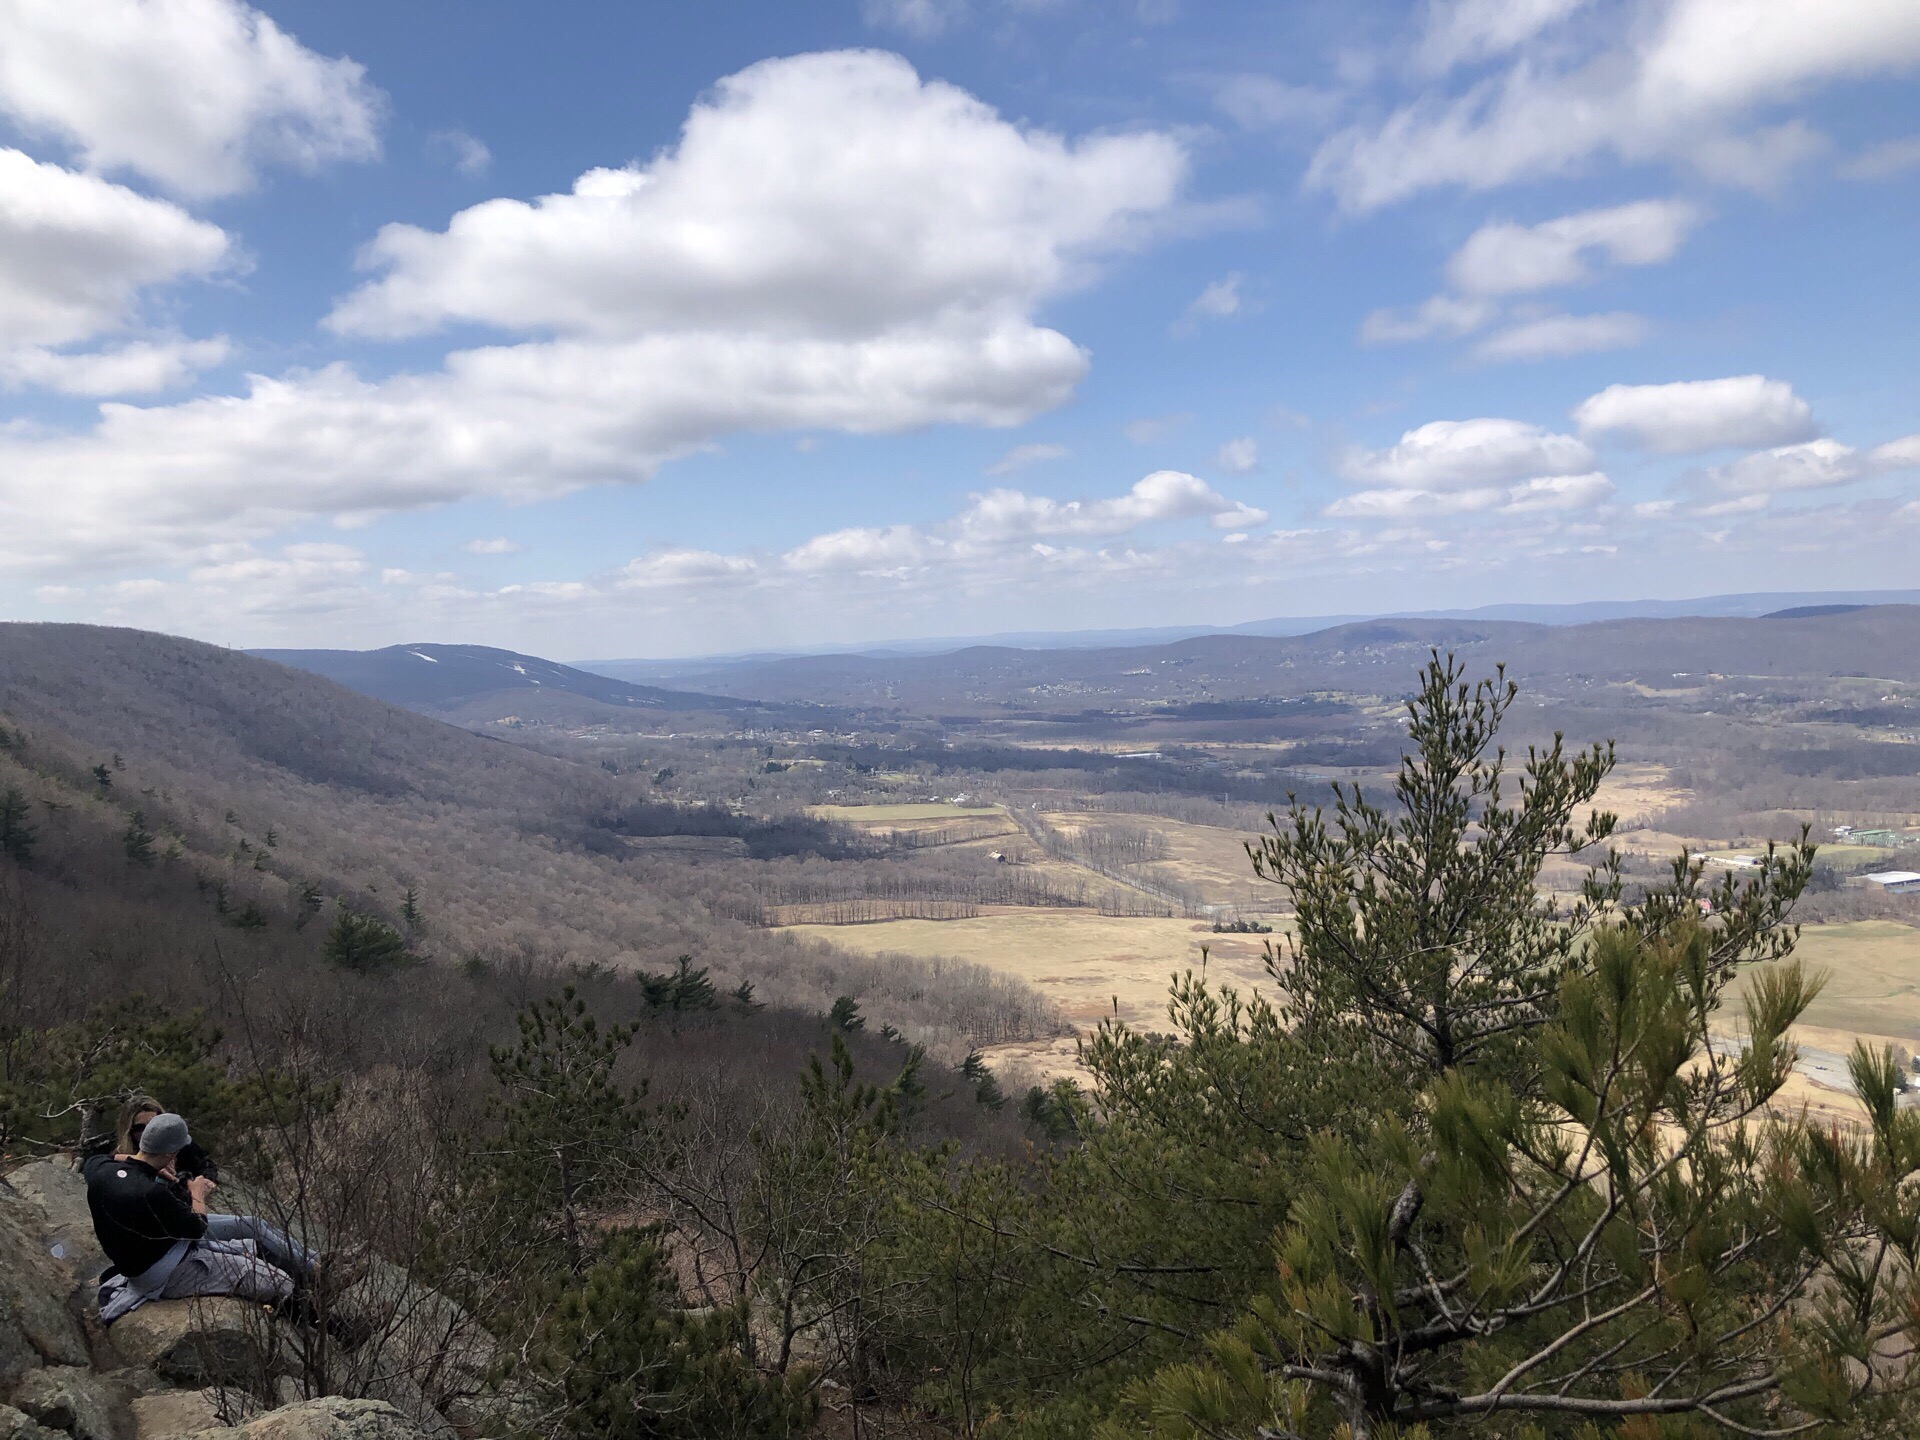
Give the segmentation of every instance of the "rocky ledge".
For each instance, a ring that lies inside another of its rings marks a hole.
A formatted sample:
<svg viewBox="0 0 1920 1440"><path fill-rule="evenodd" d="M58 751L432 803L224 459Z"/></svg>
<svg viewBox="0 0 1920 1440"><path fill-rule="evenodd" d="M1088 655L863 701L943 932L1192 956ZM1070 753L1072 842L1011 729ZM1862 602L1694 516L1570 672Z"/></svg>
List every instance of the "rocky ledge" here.
<svg viewBox="0 0 1920 1440"><path fill-rule="evenodd" d="M82 1180L67 1162L53 1158L17 1167L0 1178L0 1440L458 1440L507 1435L529 1419L530 1396L505 1396L487 1383L495 1361L493 1340L447 1298L414 1283L396 1267L380 1266L348 1298L362 1337L352 1343L281 1320L262 1307L230 1297L150 1302L106 1328L99 1323L93 1296L106 1262L93 1237Z"/></svg>

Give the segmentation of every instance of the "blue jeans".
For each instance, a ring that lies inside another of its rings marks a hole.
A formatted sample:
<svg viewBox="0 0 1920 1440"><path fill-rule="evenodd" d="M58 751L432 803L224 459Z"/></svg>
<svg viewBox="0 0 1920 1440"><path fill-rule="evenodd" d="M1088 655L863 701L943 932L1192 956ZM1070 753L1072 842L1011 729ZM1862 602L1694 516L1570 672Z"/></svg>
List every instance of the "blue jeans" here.
<svg viewBox="0 0 1920 1440"><path fill-rule="evenodd" d="M264 1302L284 1301L297 1284L313 1280L313 1258L300 1241L255 1215L207 1215L207 1238L188 1251L160 1291L170 1301L200 1294L230 1294ZM252 1240L252 1255L248 1251L247 1240Z"/></svg>

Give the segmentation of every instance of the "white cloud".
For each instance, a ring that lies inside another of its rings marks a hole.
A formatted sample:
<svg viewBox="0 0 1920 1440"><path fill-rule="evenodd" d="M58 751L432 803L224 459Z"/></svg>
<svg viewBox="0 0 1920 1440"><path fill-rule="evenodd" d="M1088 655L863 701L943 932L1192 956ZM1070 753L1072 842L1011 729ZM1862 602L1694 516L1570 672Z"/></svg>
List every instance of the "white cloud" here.
<svg viewBox="0 0 1920 1440"><path fill-rule="evenodd" d="M1644 266L1670 261L1701 217L1696 207L1679 199L1655 199L1567 215L1531 226L1504 221L1491 222L1478 229L1449 260L1445 271L1452 288L1465 294L1488 296L1530 292L1578 284L1591 279L1596 258L1614 265Z"/></svg>
<svg viewBox="0 0 1920 1440"><path fill-rule="evenodd" d="M725 555L710 551L683 549L673 549L634 559L622 569L617 588L642 589L695 585L702 586L721 585L744 580L758 572L758 563L750 557Z"/></svg>
<svg viewBox="0 0 1920 1440"><path fill-rule="evenodd" d="M0 353L0 388L40 388L75 396L101 396L150 393L183 386L202 370L223 362L230 353L230 344L224 337L195 341L177 339L131 342L102 351L63 353L34 346Z"/></svg>
<svg viewBox="0 0 1920 1440"><path fill-rule="evenodd" d="M1067 446L1051 443L1029 443L1012 447L997 460L986 468L985 473L990 476L999 476L1014 473L1033 465L1065 458L1071 453Z"/></svg>
<svg viewBox="0 0 1920 1440"><path fill-rule="evenodd" d="M927 538L913 526L897 525L882 527L856 527L818 535L782 555L782 563L790 570L807 573L835 571L890 574L921 562L941 542Z"/></svg>
<svg viewBox="0 0 1920 1440"><path fill-rule="evenodd" d="M1259 456L1257 440L1252 437L1240 437L1225 442L1215 454L1214 465L1228 474L1249 474L1259 466Z"/></svg>
<svg viewBox="0 0 1920 1440"><path fill-rule="evenodd" d="M1246 130L1318 129L1331 119L1341 101L1332 91L1287 83L1265 74L1239 73L1215 77L1207 83L1215 106Z"/></svg>
<svg viewBox="0 0 1920 1440"><path fill-rule="evenodd" d="M1593 469L1594 453L1581 440L1510 419L1483 418L1463 421L1433 421L1405 433L1393 447L1375 451L1354 448L1341 458L1340 471L1354 482L1428 491L1463 491L1544 476L1578 475Z"/></svg>
<svg viewBox="0 0 1920 1440"><path fill-rule="evenodd" d="M0 149L0 345L57 346L82 341L132 323L141 290L178 279L211 275L230 262L231 244L221 228L195 218L173 204L142 196L122 186L36 161L17 150Z"/></svg>
<svg viewBox="0 0 1920 1440"><path fill-rule="evenodd" d="M1567 18L1588 0L1429 0L1415 62L1429 72L1442 73L1458 66L1504 56Z"/></svg>
<svg viewBox="0 0 1920 1440"><path fill-rule="evenodd" d="M429 155L442 161L463 176L477 177L486 173L491 166L492 156L490 149L484 142L463 130L450 129L435 132L428 137L426 149Z"/></svg>
<svg viewBox="0 0 1920 1440"><path fill-rule="evenodd" d="M1071 143L1045 132L1021 130L957 87L921 79L900 57L862 51L807 55L760 63L726 79L689 116L678 146L643 166L590 171L566 194L487 202L455 215L444 233L391 224L367 247L361 263L384 274L341 301L328 322L342 333L404 337L465 320L518 330L626 338L666 329L751 327L756 333L856 337L908 326L997 328L1085 276L1093 258L1130 243L1136 223L1172 205L1187 170L1182 146L1160 134L1107 135Z"/></svg>
<svg viewBox="0 0 1920 1440"><path fill-rule="evenodd" d="M1487 513L1518 515L1586 510L1610 497L1615 487L1604 473L1536 477L1511 486L1481 485L1463 489L1441 490L1396 487L1359 490L1342 497L1327 506L1324 513L1331 517L1371 520L1396 520Z"/></svg>
<svg viewBox="0 0 1920 1440"><path fill-rule="evenodd" d="M1756 117L1830 83L1900 74L1920 63L1920 9L1907 0L1851 0L1847 3L1809 4L1804 0L1646 0L1640 23L1605 27L1611 45L1565 62L1556 51L1523 48L1509 70L1454 96L1426 93L1378 121L1352 127L1326 141L1310 166L1308 183L1332 190L1347 209L1365 211L1441 185L1484 189L1572 171L1603 154L1627 163L1674 160L1723 183L1765 187L1823 144L1798 118L1767 126Z"/></svg>
<svg viewBox="0 0 1920 1440"><path fill-rule="evenodd" d="M135 171L178 193L201 198L247 189L261 165L277 162L310 170L328 161L369 159L377 154L381 98L354 61L315 55L259 11L234 0L0 0L0 109L28 132L56 136L72 145L89 169Z"/></svg>
<svg viewBox="0 0 1920 1440"><path fill-rule="evenodd" d="M1652 385L1613 385L1581 402L1571 413L1582 435L1611 439L1662 454L1694 453L1721 448L1750 448L1787 444L1809 438L1816 430L1810 406L1793 392L1790 384L1754 374L1711 380Z"/></svg>
<svg viewBox="0 0 1920 1440"><path fill-rule="evenodd" d="M1541 477L1530 480L1509 490L1502 512L1516 514L1548 511L1570 511L1590 508L1611 496L1615 488L1609 477L1599 471L1584 474Z"/></svg>
<svg viewBox="0 0 1920 1440"><path fill-rule="evenodd" d="M1411 342L1438 337L1456 338L1473 332L1485 326L1500 312L1497 306L1483 299L1442 294L1433 296L1412 310L1378 309L1368 314L1362 322L1359 335L1363 343L1374 344Z"/></svg>
<svg viewBox="0 0 1920 1440"><path fill-rule="evenodd" d="M1864 452L1827 437L1803 443L1777 447L1746 456L1706 472L1704 479L1715 490L1742 495L1831 488L1849 484L1874 474L1920 467L1920 435L1911 435Z"/></svg>
<svg viewBox="0 0 1920 1440"><path fill-rule="evenodd" d="M478 556L495 556L512 554L521 552L525 547L519 543L507 537L478 538L467 541L461 548L466 552Z"/></svg>
<svg viewBox="0 0 1920 1440"><path fill-rule="evenodd" d="M937 37L966 16L966 0L862 0L862 16L869 25L896 30L923 40Z"/></svg>
<svg viewBox="0 0 1920 1440"><path fill-rule="evenodd" d="M1525 361L1620 349L1638 344L1647 336L1648 324L1641 316L1625 312L1581 315L1551 314L1525 319L1494 333L1476 345L1474 353L1482 359L1497 361Z"/></svg>
<svg viewBox="0 0 1920 1440"><path fill-rule="evenodd" d="M1224 497L1196 476L1164 469L1142 478L1123 496L1109 499L1061 501L1002 488L979 494L954 522L958 537L969 542L1000 542L1035 537L1102 537L1119 535L1149 523L1206 517L1229 528L1241 528L1265 520L1265 515Z"/></svg>
<svg viewBox="0 0 1920 1440"><path fill-rule="evenodd" d="M1878 180L1888 178L1920 166L1920 135L1889 140L1867 150L1849 160L1840 167L1840 173L1846 178L1860 180Z"/></svg>
<svg viewBox="0 0 1920 1440"><path fill-rule="evenodd" d="M1205 286L1201 292L1187 307L1184 316L1188 320L1229 318L1241 312L1245 302L1239 291L1245 277L1239 272L1231 272L1226 276Z"/></svg>
<svg viewBox="0 0 1920 1440"><path fill-rule="evenodd" d="M1476 230L1446 264L1450 292L1436 295L1411 310L1379 309L1363 319L1359 335L1364 343L1399 343L1442 337L1458 338L1496 325L1504 326L1476 347L1479 358L1497 361L1530 360L1627 347L1643 340L1647 327L1641 317L1621 312L1591 315L1541 314L1505 306L1506 297L1580 284L1594 278L1596 264L1649 265L1670 260L1700 217L1697 208L1680 200L1648 200L1567 215L1529 226L1507 221L1492 221Z"/></svg>
<svg viewBox="0 0 1920 1440"><path fill-rule="evenodd" d="M1869 452L1869 464L1878 470L1896 470L1920 468L1920 434L1913 434L1879 445Z"/></svg>
<svg viewBox="0 0 1920 1440"><path fill-rule="evenodd" d="M444 234L390 226L374 249L387 274L342 303L340 325L398 335L459 319L543 332L521 342L450 353L439 371L365 380L347 365L249 380L245 393L152 408L106 405L92 431L64 436L0 435L0 566L93 563L174 552L213 539L255 539L308 516L360 523L382 512L479 496L525 499L651 476L659 466L737 433L799 429L883 434L935 424L1011 426L1065 401L1088 366L1084 351L1030 315L1045 298L1084 279L1098 255L1132 242L1134 223L1173 203L1185 170L1184 150L1163 135L1108 136L1077 142L1014 127L953 86L923 82L897 57L864 52L763 63L725 82L690 115L681 143L644 167L588 173L567 196L495 201L460 213ZM88 324L124 305L125 285L84 312Z"/></svg>

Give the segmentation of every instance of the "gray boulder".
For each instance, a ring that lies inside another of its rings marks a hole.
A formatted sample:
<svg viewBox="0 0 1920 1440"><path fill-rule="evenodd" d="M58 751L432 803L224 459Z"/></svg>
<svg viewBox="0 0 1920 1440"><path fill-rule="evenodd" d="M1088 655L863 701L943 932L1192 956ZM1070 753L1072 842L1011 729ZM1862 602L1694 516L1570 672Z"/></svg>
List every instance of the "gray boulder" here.
<svg viewBox="0 0 1920 1440"><path fill-rule="evenodd" d="M107 1332L112 1347L127 1364L147 1368L169 1380L188 1386L230 1386L259 1391L298 1363L285 1328L261 1305L230 1296L147 1302L116 1321Z"/></svg>
<svg viewBox="0 0 1920 1440"><path fill-rule="evenodd" d="M248 1394L237 1391L208 1388L164 1391L135 1399L131 1406L134 1428L134 1440L174 1440L203 1431L233 1426L253 1417L259 1408Z"/></svg>
<svg viewBox="0 0 1920 1440"><path fill-rule="evenodd" d="M62 1440L61 1433L44 1427L23 1412L9 1405L0 1404L0 1440Z"/></svg>
<svg viewBox="0 0 1920 1440"><path fill-rule="evenodd" d="M198 1431L191 1440L420 1440L420 1432L392 1405L376 1400L325 1397L271 1410L240 1426Z"/></svg>
<svg viewBox="0 0 1920 1440"><path fill-rule="evenodd" d="M40 1210L44 1247L76 1283L92 1284L108 1264L96 1238L86 1197L86 1181L64 1157L34 1162L11 1171L5 1179L15 1192Z"/></svg>
<svg viewBox="0 0 1920 1440"><path fill-rule="evenodd" d="M82 1367L50 1366L28 1372L16 1388L12 1397L13 1405L44 1427L66 1433L73 1440L130 1440L133 1429L129 1391L122 1382Z"/></svg>
<svg viewBox="0 0 1920 1440"><path fill-rule="evenodd" d="M29 1371L44 1363L84 1367L90 1359L86 1335L66 1302L71 1282L68 1272L47 1253L42 1214L37 1205L0 1180L0 1394L12 1388Z"/></svg>

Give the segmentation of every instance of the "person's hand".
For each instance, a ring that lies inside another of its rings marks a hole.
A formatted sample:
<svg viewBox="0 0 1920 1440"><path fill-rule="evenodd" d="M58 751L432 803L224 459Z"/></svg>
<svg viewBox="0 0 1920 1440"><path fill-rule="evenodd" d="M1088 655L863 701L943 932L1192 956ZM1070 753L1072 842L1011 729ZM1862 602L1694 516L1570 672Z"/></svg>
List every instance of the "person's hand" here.
<svg viewBox="0 0 1920 1440"><path fill-rule="evenodd" d="M205 1205L212 1192L217 1188L214 1181L204 1176L197 1176L188 1180L187 1184L190 1195L196 1204Z"/></svg>

